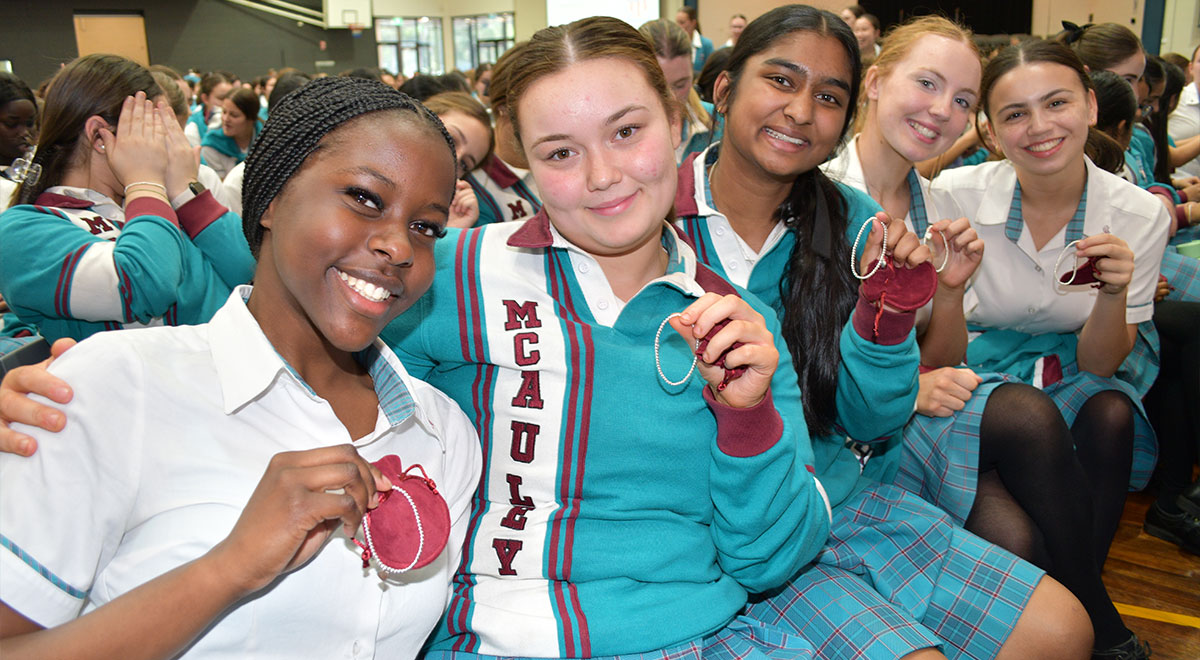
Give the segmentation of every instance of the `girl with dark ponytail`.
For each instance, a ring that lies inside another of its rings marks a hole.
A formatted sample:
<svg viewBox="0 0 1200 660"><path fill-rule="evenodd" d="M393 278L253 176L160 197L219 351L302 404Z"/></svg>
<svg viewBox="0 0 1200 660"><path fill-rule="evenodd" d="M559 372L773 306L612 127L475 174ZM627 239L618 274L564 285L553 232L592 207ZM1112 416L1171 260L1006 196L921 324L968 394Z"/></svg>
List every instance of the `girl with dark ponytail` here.
<svg viewBox="0 0 1200 660"><path fill-rule="evenodd" d="M947 656L994 657L1032 643L1028 654L1050 657L1082 657L1090 647L1090 627L1077 601L1063 587L1026 562L966 532L928 502L889 484L898 464L900 431L912 412L917 390L918 348L912 331L916 309L931 298L937 281L928 250L899 218L891 219L867 195L832 181L818 168L841 141L851 123L860 83L859 51L852 32L837 16L802 5L775 8L749 24L734 48L727 71L717 81L713 98L726 123L725 140L682 164L676 208L679 225L697 242L699 255L713 268L769 303L782 318L782 330L800 381L804 410L817 457L816 473L828 493L833 512L831 539L814 566L796 576L781 592L750 606L750 615L786 622L817 645L819 655L835 657L936 657L934 647L948 647ZM940 570L893 561L913 550L971 567L950 591ZM966 634L946 622L970 615L973 632ZM874 272L882 243L891 256ZM965 615L969 600L985 603L982 610ZM950 617L930 616L936 599ZM1016 609L1002 613L999 602L1021 603Z"/></svg>
<svg viewBox="0 0 1200 660"><path fill-rule="evenodd" d="M132 326L193 324L207 321L236 285L249 281L254 266L236 215L230 213L199 183L195 156L153 76L137 63L116 55L90 55L71 62L54 77L46 96L44 114L35 153L16 194L15 205L0 215L0 289L13 312L48 339L67 337L80 339L97 332Z"/></svg>

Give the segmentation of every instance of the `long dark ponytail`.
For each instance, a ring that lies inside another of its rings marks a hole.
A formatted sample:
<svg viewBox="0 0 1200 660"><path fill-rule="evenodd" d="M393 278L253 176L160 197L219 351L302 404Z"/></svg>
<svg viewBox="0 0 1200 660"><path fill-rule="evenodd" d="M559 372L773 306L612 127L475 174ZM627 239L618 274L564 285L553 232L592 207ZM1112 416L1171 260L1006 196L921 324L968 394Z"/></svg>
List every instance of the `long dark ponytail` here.
<svg viewBox="0 0 1200 660"><path fill-rule="evenodd" d="M1159 98L1157 109L1146 118L1145 122L1155 142L1156 159L1154 176L1156 181L1169 184L1171 180L1170 174L1173 169L1170 164L1168 133L1169 116L1186 82L1185 73L1176 65L1162 58L1157 58L1162 67L1165 83L1163 91Z"/></svg>
<svg viewBox="0 0 1200 660"><path fill-rule="evenodd" d="M799 378L806 421L811 435L826 435L833 430L836 417L836 393L840 361L840 333L855 304L857 285L846 267L851 249L846 237L847 207L837 186L818 167L798 175L779 213L796 239L780 289L782 304L782 331ZM851 69L850 94L842 130L843 139L852 121L861 82L861 63L857 41L847 24L834 14L805 5L785 5L769 11L748 24L733 49L727 69L730 79L729 92L719 105L729 108L747 60L787 35L798 32L811 32L836 39L844 49Z"/></svg>

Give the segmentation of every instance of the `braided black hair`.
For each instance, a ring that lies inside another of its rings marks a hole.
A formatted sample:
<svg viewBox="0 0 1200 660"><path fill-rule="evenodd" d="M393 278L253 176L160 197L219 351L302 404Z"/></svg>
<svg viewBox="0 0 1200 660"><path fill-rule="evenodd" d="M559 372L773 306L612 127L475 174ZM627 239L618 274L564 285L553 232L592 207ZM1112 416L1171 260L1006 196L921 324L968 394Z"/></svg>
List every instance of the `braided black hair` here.
<svg viewBox="0 0 1200 660"><path fill-rule="evenodd" d="M257 255L263 232L260 220L269 205L326 135L347 121L372 112L391 110L411 111L420 119L424 120L444 137L452 158L456 158L453 140L440 120L416 100L378 81L346 77L329 77L308 83L285 96L271 110L268 121L252 144L246 161L242 194L243 202L243 229L252 252Z"/></svg>

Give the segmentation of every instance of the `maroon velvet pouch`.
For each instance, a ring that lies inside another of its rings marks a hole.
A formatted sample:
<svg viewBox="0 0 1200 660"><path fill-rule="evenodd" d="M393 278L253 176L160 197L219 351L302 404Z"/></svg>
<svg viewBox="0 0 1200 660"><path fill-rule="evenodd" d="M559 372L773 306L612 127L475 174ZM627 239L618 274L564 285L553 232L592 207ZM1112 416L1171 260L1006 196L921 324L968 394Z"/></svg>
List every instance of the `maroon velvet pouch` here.
<svg viewBox="0 0 1200 660"><path fill-rule="evenodd" d="M901 267L897 268L890 259L875 275L863 281L861 287L861 293L865 299L881 308L885 304L894 309L905 312L914 311L922 307L931 300L937 289L937 273L931 262L925 262L914 268ZM875 267L873 261L867 272Z"/></svg>
<svg viewBox="0 0 1200 660"><path fill-rule="evenodd" d="M432 481L418 463L404 469L399 456L388 455L373 463L392 481L393 490L380 493L380 504L364 516L362 526L365 543L354 540L363 550L362 556L365 569L372 556L385 572L401 573L428 565L440 555L447 544L450 526L448 507ZM415 468L421 474L410 474Z"/></svg>
<svg viewBox="0 0 1200 660"><path fill-rule="evenodd" d="M711 363L725 369L725 374L723 380L717 387L718 392L724 390L728 383L744 374L748 367L744 366L725 368L725 357L731 351L743 345L743 342L735 342L718 356L717 360ZM713 326L707 334L697 342L695 353L698 358L703 359L703 354L710 340L723 328L729 323L729 318Z"/></svg>
<svg viewBox="0 0 1200 660"><path fill-rule="evenodd" d="M1103 286L1103 282L1097 279L1095 275L1095 265L1100 257L1089 257L1081 266L1060 276L1060 283L1074 285L1089 284L1093 284L1093 288L1099 288Z"/></svg>

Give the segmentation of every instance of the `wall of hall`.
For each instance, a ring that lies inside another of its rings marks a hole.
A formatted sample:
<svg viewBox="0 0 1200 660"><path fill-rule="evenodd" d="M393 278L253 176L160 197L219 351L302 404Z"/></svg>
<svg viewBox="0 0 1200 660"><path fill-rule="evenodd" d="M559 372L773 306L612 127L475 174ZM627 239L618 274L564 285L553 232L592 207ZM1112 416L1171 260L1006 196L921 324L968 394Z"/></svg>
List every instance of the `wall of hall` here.
<svg viewBox="0 0 1200 660"><path fill-rule="evenodd" d="M1031 34L1046 36L1054 35L1061 30L1061 21L1066 20L1079 24L1112 22L1128 26L1137 34L1141 34L1141 24L1145 3L1139 0L1130 0L1123 2L1115 2L1111 0L1032 0L1033 14Z"/></svg>
<svg viewBox="0 0 1200 660"><path fill-rule="evenodd" d="M347 30L326 30L218 0L172 0L168 2L141 0L105 0L102 8L116 12L140 12L144 15L151 63L166 64L182 71L188 68L229 70L249 79L272 67L293 66L309 72L317 70L317 61L328 62L321 70L338 71L360 66L377 67L376 46L372 30L365 30L356 38ZM34 87L77 55L73 19L77 7L96 5L69 0L1 0L0 23L4 28L0 44L0 59L12 60L14 72ZM320 41L326 42L326 50L320 50Z"/></svg>
<svg viewBox="0 0 1200 660"><path fill-rule="evenodd" d="M729 38L728 26L729 18L736 13L744 14L749 21L783 3L776 0L702 0L699 4L699 20L702 34L713 41L715 47L719 49ZM843 7L851 3L847 0L810 0L807 4L836 13ZM663 17L673 19L682 2L660 2Z"/></svg>
<svg viewBox="0 0 1200 660"><path fill-rule="evenodd" d="M1160 53L1176 52L1182 54L1186 57L1191 57L1193 51L1200 42L1200 0L1166 0L1164 9L1163 36Z"/></svg>

